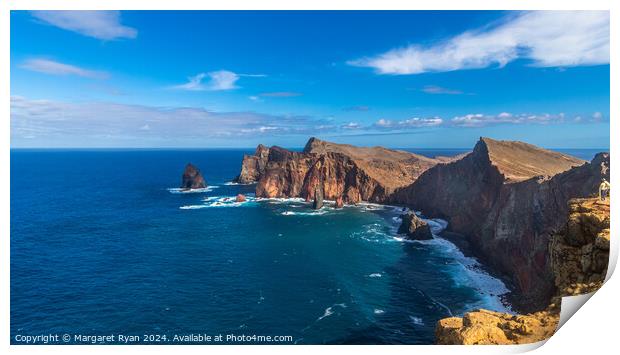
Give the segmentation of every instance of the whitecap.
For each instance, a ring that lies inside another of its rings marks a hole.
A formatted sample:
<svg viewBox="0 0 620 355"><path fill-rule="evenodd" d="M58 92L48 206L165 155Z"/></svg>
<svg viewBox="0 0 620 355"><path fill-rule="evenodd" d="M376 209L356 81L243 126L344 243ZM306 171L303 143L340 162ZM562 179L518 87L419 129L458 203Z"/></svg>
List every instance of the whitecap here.
<svg viewBox="0 0 620 355"><path fill-rule="evenodd" d="M333 315L334 312L333 307L336 307L347 308L347 305L344 303L338 303L328 307L324 310L324 314L317 319L317 321L319 321L323 319L332 315Z"/></svg>
<svg viewBox="0 0 620 355"><path fill-rule="evenodd" d="M197 205L181 206L180 209L193 209L210 208L233 207L252 206L256 205L256 199L251 196L246 196L246 200L241 202L236 202L236 196L211 196L203 199L203 205Z"/></svg>
<svg viewBox="0 0 620 355"><path fill-rule="evenodd" d="M200 193L210 192L214 189L219 188L219 186L215 185L211 185L204 188L189 189L177 188L169 188L167 189L170 193L177 194Z"/></svg>
<svg viewBox="0 0 620 355"><path fill-rule="evenodd" d="M380 309L374 309L374 314L381 314L385 313L385 311Z"/></svg>
<svg viewBox="0 0 620 355"><path fill-rule="evenodd" d="M281 213L281 215L288 216L310 216L323 215L329 212L325 209L320 209L322 210L318 210L310 212L292 211L285 211Z"/></svg>
<svg viewBox="0 0 620 355"><path fill-rule="evenodd" d="M438 235L448 227L448 222L438 218L428 219L421 217L421 219L429 224L434 238L429 240L410 240L399 236L395 236L391 239L401 242L415 243L431 247L445 255L455 262L452 274L452 279L459 285L473 288L478 291L481 296L481 300L473 304L468 308L487 308L502 312L512 313L511 307L504 304L499 296L504 295L510 292L504 283L499 279L488 274L476 258L465 256L459 248L451 242ZM444 307L449 310L445 305L439 304Z"/></svg>
<svg viewBox="0 0 620 355"><path fill-rule="evenodd" d="M332 307L329 307L325 309L324 314L317 319L317 321L323 320L322 319L332 315L333 313Z"/></svg>
<svg viewBox="0 0 620 355"><path fill-rule="evenodd" d="M200 209L205 208L210 206L204 205L187 205L179 207L179 209L184 209L182 210L189 209Z"/></svg>
<svg viewBox="0 0 620 355"><path fill-rule="evenodd" d="M373 273L369 275L368 276L368 277L373 278L378 278L382 277L382 274L380 273Z"/></svg>
<svg viewBox="0 0 620 355"><path fill-rule="evenodd" d="M423 326L424 324L424 323L422 319L423 318L412 316L410 314L409 318L412 322L412 323L416 325Z"/></svg>

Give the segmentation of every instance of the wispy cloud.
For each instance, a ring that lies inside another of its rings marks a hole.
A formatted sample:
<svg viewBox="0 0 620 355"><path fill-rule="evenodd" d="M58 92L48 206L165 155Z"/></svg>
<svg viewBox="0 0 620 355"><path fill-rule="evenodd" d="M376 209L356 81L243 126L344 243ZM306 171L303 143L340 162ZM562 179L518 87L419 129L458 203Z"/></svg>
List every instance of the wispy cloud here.
<svg viewBox="0 0 620 355"><path fill-rule="evenodd" d="M303 93L286 91L282 91L280 92L264 92L259 94L258 96L263 97L292 97L301 96L302 94Z"/></svg>
<svg viewBox="0 0 620 355"><path fill-rule="evenodd" d="M16 139L25 139L42 138L71 141L88 139L101 142L110 137L127 139L138 138L162 141L191 139L200 140L215 138L253 137L257 135L308 135L331 131L338 128L329 120L299 115L274 115L252 112L216 112L197 107L161 107L123 104L107 102L94 102L74 103L51 100L34 100L18 96L11 96L11 138Z"/></svg>
<svg viewBox="0 0 620 355"><path fill-rule="evenodd" d="M72 65L62 63L47 59L30 59L22 63L21 67L28 70L54 75L75 75L83 77L99 79L103 79L108 77L108 74L105 72L86 69Z"/></svg>
<svg viewBox="0 0 620 355"><path fill-rule="evenodd" d="M91 37L103 40L112 40L125 38L132 39L137 37L138 30L121 24L119 11L63 11L55 10L53 11L31 11L32 16L44 22L57 27Z"/></svg>
<svg viewBox="0 0 620 355"><path fill-rule="evenodd" d="M469 114L446 120L439 117L415 117L401 120L381 119L371 123L353 122L338 122L334 119L299 115L274 115L248 111L238 112L217 112L198 107L164 107L122 104L110 102L88 102L74 103L51 100L35 100L17 96L11 96L11 137L13 141L38 140L64 146L73 142L81 142L87 146L105 146L113 142L122 142L130 145L134 142L152 142L156 145L177 142L181 145L190 141L199 145L209 139L243 139L261 136L278 136L326 134L367 135L398 134L426 132L438 128L460 127L464 129L503 124L508 125L531 124L582 124L599 122L609 118L599 112L581 116L569 117L563 114L513 114L505 112L494 115L478 114Z"/></svg>
<svg viewBox="0 0 620 355"><path fill-rule="evenodd" d="M238 88L236 84L241 75L227 70L221 70L205 73L200 73L194 76L188 78L188 83L173 86L173 88L177 89L193 91L219 91L232 90ZM208 78L207 82L203 82L204 78ZM249 76L251 75L245 74L243 76Z"/></svg>
<svg viewBox="0 0 620 355"><path fill-rule="evenodd" d="M364 128L360 123L356 122L350 122L348 123L340 126L340 127L345 130L358 130Z"/></svg>
<svg viewBox="0 0 620 355"><path fill-rule="evenodd" d="M413 118L397 121L386 119L380 119L374 123L373 127L379 129L384 130L405 129L409 128L430 127L434 127L439 126L443 124L443 119L438 117L424 118L415 117Z"/></svg>
<svg viewBox="0 0 620 355"><path fill-rule="evenodd" d="M360 105L358 106L352 106L343 108L343 111L351 111L366 112L370 110L370 106Z"/></svg>
<svg viewBox="0 0 620 355"><path fill-rule="evenodd" d="M554 114L514 114L506 112L503 112L496 115L474 114L469 114L455 117L450 120L450 124L462 127L477 127L500 124L548 124L565 122L566 117L564 113Z"/></svg>
<svg viewBox="0 0 620 355"><path fill-rule="evenodd" d="M444 87L432 85L428 85L423 88L422 91L429 94L438 94L455 95L459 95L464 94L464 92L459 90L444 88Z"/></svg>
<svg viewBox="0 0 620 355"><path fill-rule="evenodd" d="M609 64L609 11L532 11L505 18L499 25L466 32L431 46L414 44L399 48L374 56L348 61L349 65L374 68L377 73L399 75L432 72L442 72L466 69L478 69L493 66L503 67L508 63L520 58L528 59L534 67L562 67Z"/></svg>

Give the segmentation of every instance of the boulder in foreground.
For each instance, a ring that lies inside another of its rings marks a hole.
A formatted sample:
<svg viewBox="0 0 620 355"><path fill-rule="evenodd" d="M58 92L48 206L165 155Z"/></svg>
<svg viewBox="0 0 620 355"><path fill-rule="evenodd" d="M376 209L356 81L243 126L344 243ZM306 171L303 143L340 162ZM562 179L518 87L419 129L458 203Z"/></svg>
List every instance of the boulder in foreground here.
<svg viewBox="0 0 620 355"><path fill-rule="evenodd" d="M196 189L208 187L207 186L206 182L201 174L199 169L192 164L188 163L183 174L181 188L184 189Z"/></svg>
<svg viewBox="0 0 620 355"><path fill-rule="evenodd" d="M552 336L557 328L559 317L559 309L553 308L548 310L526 315L514 315L481 309L466 313L463 318L453 317L442 319L437 324L435 335L437 344L446 345L501 345L533 343L547 339Z"/></svg>

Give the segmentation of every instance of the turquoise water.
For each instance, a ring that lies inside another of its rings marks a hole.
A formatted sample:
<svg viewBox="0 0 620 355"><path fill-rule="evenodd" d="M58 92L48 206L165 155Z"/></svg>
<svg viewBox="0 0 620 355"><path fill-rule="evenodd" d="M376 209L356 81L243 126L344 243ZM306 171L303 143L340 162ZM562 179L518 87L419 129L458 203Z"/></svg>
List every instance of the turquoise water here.
<svg viewBox="0 0 620 355"><path fill-rule="evenodd" d="M138 150L68 151L12 150L11 155L11 340L15 345L17 335L60 334L92 334L158 335L217 334L291 336L285 343L310 344L432 344L436 320L480 307L506 311L499 298L508 291L502 282L488 275L475 260L464 256L454 245L440 238L419 242L408 242L396 235L401 209L368 204L336 210L330 207L314 212L304 201L255 199L253 186L229 184L240 168L243 150ZM210 187L200 192L182 193L177 190L185 163L192 162L201 169ZM248 195L247 203L235 203L228 199L239 193ZM437 233L446 225L442 220L429 221Z"/></svg>

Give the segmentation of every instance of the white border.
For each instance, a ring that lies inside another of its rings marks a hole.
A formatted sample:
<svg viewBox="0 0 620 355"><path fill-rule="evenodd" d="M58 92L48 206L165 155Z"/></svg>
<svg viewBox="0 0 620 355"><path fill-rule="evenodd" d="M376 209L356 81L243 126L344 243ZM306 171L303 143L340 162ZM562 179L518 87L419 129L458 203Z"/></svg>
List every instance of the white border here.
<svg viewBox="0 0 620 355"><path fill-rule="evenodd" d="M379 1L357 0L299 0L295 1L267 0L230 0L207 3L196 0L152 0L148 1L130 0L0 0L0 46L2 53L3 80L0 89L0 104L3 121L0 143L3 148L0 152L1 207L0 228L3 244L1 251L3 264L0 272L3 288L0 298L2 305L1 340L2 348L17 353L43 353L80 354L86 351L90 353L105 354L115 351L126 353L140 353L147 351L158 353L205 353L233 354L250 351L258 353L290 353L313 354L318 351L374 354L379 351L407 354L414 352L433 354L445 353L476 354L517 353L534 349L543 344L521 346L307 346L104 346L9 346L10 329L9 284L10 187L9 158L10 136L10 41L10 22L9 10L48 9L118 9L128 10L149 9L174 9L178 10L205 9L221 10L234 9L267 10L271 9L314 10L326 9L333 10L403 10L407 9L434 10L450 9L459 10L611 10L611 85L610 102L616 103L610 107L610 117L615 117L619 114L618 71L613 63L618 58L618 14L620 2L597 0L579 1L507 0L503 1L481 0L447 0L419 1L385 0ZM576 315L537 351L543 354L574 353L609 353L615 346L620 316L617 305L620 285L617 277L609 280ZM614 215L611 219L612 242L610 266L615 266L618 254L618 243L615 233L619 221ZM613 173L610 184L620 187L620 179ZM611 150L616 153L618 144L612 133ZM617 131L617 124L611 119L611 132ZM612 214L616 211L617 201L612 199ZM611 165L615 167L617 159L611 154Z"/></svg>

